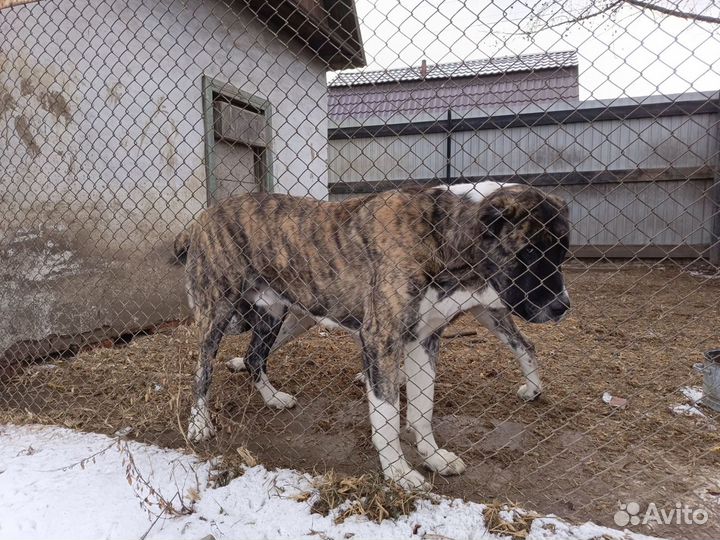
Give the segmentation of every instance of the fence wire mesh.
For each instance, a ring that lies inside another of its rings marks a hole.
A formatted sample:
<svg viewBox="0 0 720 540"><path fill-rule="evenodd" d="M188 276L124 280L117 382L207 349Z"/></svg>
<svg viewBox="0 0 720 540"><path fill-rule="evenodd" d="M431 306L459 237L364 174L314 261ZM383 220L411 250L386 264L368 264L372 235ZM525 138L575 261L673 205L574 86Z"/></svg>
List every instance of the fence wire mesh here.
<svg viewBox="0 0 720 540"><path fill-rule="evenodd" d="M44 423L98 432L230 458L246 447L266 465L356 475L376 470L402 485L480 501L511 500L539 512L681 538L720 536L719 417L720 367L702 353L720 346L720 7L716 2L675 0L581 2L297 0L34 1L0 0L0 352L0 420L4 423ZM702 508L711 516L704 525L618 523L616 511L629 503Z"/></svg>

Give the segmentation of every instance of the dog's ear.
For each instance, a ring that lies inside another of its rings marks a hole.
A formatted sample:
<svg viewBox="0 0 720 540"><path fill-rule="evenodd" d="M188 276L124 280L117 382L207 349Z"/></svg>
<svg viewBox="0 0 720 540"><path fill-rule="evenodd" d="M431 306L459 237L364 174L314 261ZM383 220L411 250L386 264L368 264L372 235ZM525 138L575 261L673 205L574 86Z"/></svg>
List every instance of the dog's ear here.
<svg viewBox="0 0 720 540"><path fill-rule="evenodd" d="M503 229L508 222L502 210L502 205L494 204L488 204L484 210L482 221L488 232L496 238L500 238Z"/></svg>
<svg viewBox="0 0 720 540"><path fill-rule="evenodd" d="M569 204L565 199L555 196L550 196L554 204L558 210L558 215L563 219L567 221L569 218L570 211Z"/></svg>
<svg viewBox="0 0 720 540"><path fill-rule="evenodd" d="M522 208L515 204L513 200L506 197L496 197L487 206L483 220L487 230L497 238L499 238L506 227L512 227L517 225L522 221L523 215Z"/></svg>

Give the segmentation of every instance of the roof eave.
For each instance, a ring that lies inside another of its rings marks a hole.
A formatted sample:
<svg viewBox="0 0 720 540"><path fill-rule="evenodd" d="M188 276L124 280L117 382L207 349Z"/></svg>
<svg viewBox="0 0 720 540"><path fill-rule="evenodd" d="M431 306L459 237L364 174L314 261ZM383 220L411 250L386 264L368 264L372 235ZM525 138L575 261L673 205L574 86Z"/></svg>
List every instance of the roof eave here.
<svg viewBox="0 0 720 540"><path fill-rule="evenodd" d="M555 65L516 67L484 73L440 76L430 76L423 78L418 75L413 77L402 77L391 80L369 81L362 81L338 82L338 79L343 78L343 74L339 74L334 80L329 83L329 87L339 88L344 87L378 86L383 85L400 84L408 82L413 82L447 80L460 80L488 76L495 76L504 73L521 73L525 72L529 73L550 70L579 68L576 51L563 51L559 52L544 53L546 56L559 55L569 55L570 58ZM412 68L389 70L391 71L406 73L417 68L411 67ZM383 73L381 72L371 72L361 73L354 74L357 78L375 73ZM527 56L538 56L536 54ZM500 58L488 60L499 60Z"/></svg>
<svg viewBox="0 0 720 540"><path fill-rule="evenodd" d="M342 17L351 17L344 27L350 26L350 31L339 24L334 28L329 25L327 20L321 20L312 16L300 7L292 0L278 0L271 3L266 0L244 0L251 10L270 27L278 32L285 31L296 35L334 70L363 67L366 65L357 16L353 0L324 0L324 6L332 3L328 12L346 8L348 13Z"/></svg>
<svg viewBox="0 0 720 540"><path fill-rule="evenodd" d="M353 59L353 64L348 66L345 68L336 68L339 69L346 69L366 67L367 63L365 53L359 21L356 7L355 0L346 0L348 14L350 18L351 36L354 46L355 53ZM333 0L325 0L326 4Z"/></svg>
<svg viewBox="0 0 720 540"><path fill-rule="evenodd" d="M440 77L408 79L376 82L342 83L335 84L333 80L328 86L331 88L352 88L374 86L372 87L395 85L411 82L429 82L455 80L462 80L486 77L492 77L509 73L529 73L547 71L555 71L559 69L578 69L578 64L570 64L561 66L537 68L538 69L512 69L502 72L498 72L483 74Z"/></svg>

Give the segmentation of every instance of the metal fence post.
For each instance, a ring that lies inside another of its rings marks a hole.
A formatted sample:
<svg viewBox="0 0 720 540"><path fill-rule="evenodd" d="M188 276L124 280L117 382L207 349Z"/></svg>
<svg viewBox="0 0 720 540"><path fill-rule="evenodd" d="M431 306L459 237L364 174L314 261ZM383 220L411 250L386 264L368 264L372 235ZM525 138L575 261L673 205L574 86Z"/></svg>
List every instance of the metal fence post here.
<svg viewBox="0 0 720 540"><path fill-rule="evenodd" d="M720 97L716 102L717 106L715 118L716 119L715 132L715 146L716 150L714 168L714 178L710 193L713 211L711 225L711 234L709 256L710 263L716 266L720 266Z"/></svg>

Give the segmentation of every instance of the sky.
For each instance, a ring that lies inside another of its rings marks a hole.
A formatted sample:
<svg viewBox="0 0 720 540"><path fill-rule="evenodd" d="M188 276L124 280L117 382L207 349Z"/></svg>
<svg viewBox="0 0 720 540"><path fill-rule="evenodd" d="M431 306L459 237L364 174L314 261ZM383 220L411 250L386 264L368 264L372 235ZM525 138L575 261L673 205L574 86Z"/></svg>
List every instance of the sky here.
<svg viewBox="0 0 720 540"><path fill-rule="evenodd" d="M582 23L562 24L567 18L601 2L572 0L561 2L529 0L356 0L369 70L419 65L423 58L430 64L550 51L578 50L581 99L602 99L695 91L712 91L720 89L720 25L701 23L643 11L626 4L612 15L601 15ZM720 0L677 0L685 10L720 17Z"/></svg>

